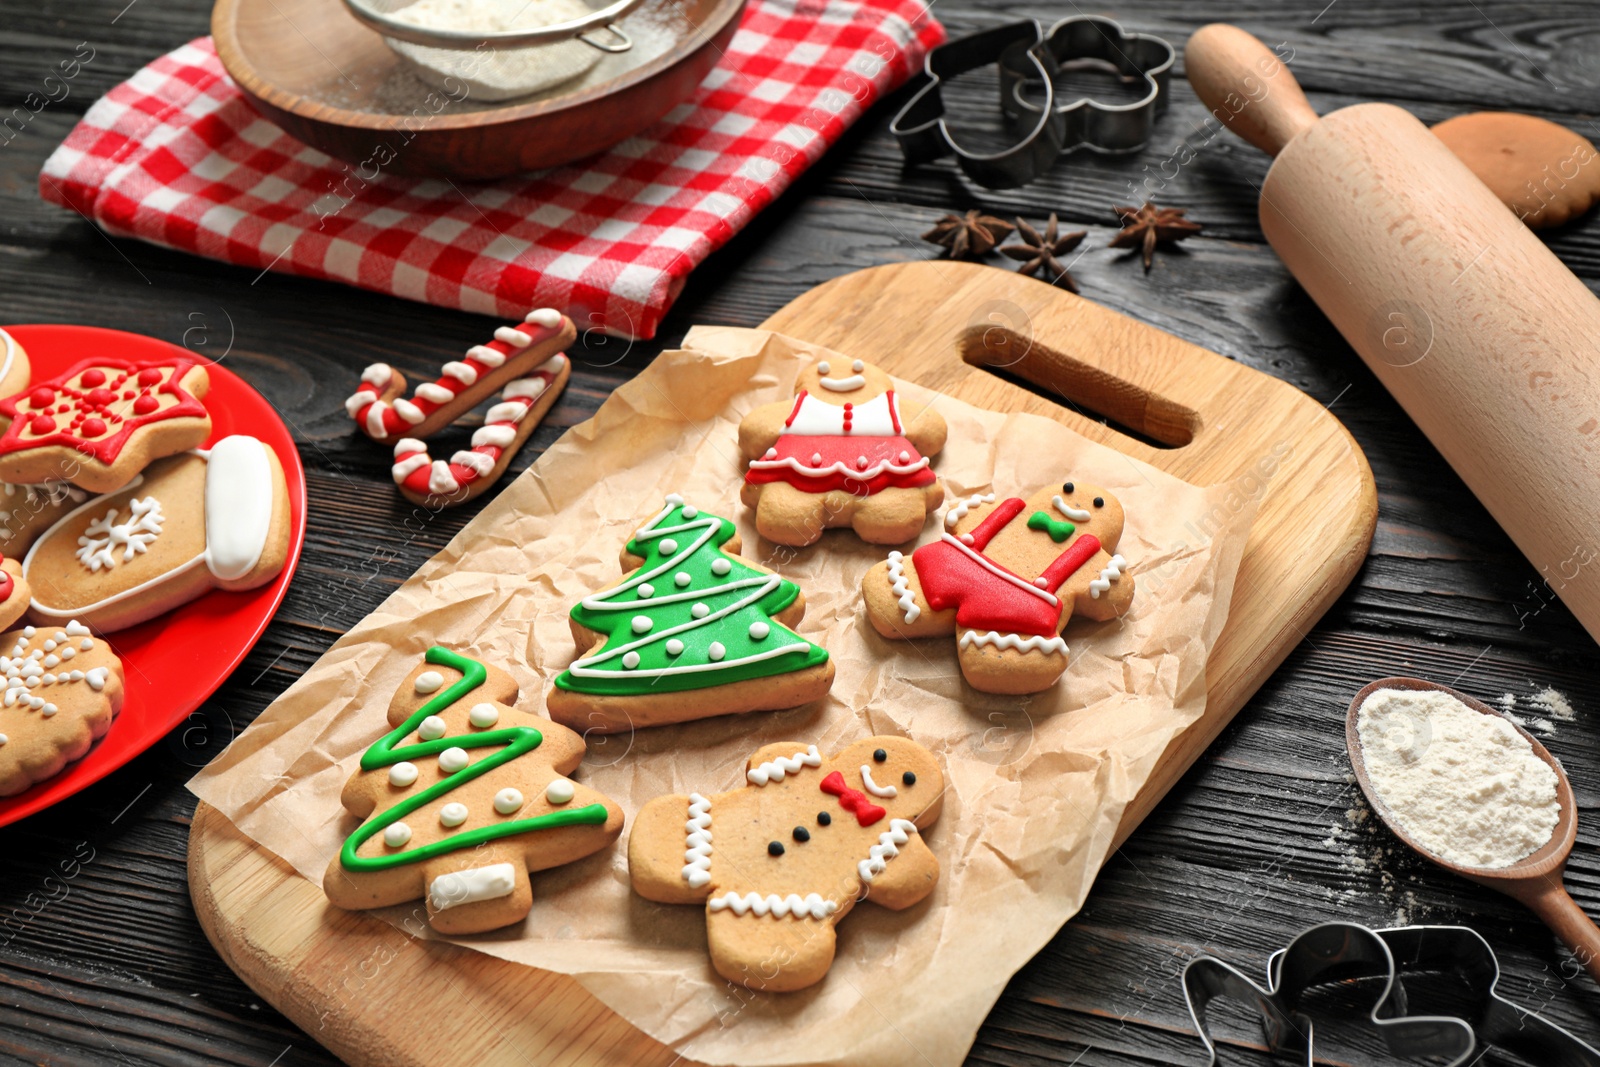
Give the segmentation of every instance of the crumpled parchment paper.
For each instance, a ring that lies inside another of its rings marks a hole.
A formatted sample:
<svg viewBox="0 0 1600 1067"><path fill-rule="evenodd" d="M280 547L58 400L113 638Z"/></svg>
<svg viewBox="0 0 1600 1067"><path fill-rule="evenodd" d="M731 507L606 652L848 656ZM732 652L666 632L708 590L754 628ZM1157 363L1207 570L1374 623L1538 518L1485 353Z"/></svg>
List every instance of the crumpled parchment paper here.
<svg viewBox="0 0 1600 1067"><path fill-rule="evenodd" d="M618 800L630 816L659 793L724 790L739 784L746 755L772 740L815 742L825 753L870 733L907 734L942 760L949 788L939 822L924 835L942 863L941 881L929 900L900 914L863 904L839 926L838 956L826 980L798 994L758 994L721 981L708 963L702 910L644 902L629 891L625 845L535 877L534 912L522 926L458 942L516 962L569 974L631 1023L695 1061L748 1065L958 1064L1006 981L1079 909L1108 851L1121 816L1167 745L1204 712L1206 658L1222 628L1254 507L1220 506L1231 487L1196 488L1038 416L993 414L905 382L898 385L906 415L935 403L951 426L947 449L933 461L951 499L982 490L1017 495L1072 477L1116 492L1128 517L1120 550L1139 583L1130 613L1116 622L1069 625L1070 671L1054 689L1026 698L986 696L963 685L953 639L889 643L874 632L860 610L860 576L887 552L840 530L802 551L763 542L738 498L737 422L756 405L790 397L800 367L831 353L767 331L699 327L570 431L381 606L341 639L190 785L250 837L315 882L355 824L337 800L362 751L384 733L389 696L430 644L445 644L500 664L523 682L521 702L540 708L550 680L575 657L566 617L572 603L618 577L620 547L671 491L739 523L745 552L800 584L808 603L801 631L831 651L838 669L830 698L810 706L595 737L577 776ZM377 913L398 924L413 908ZM1207 514L1232 514L1218 530ZM921 540L938 537L935 516Z"/></svg>

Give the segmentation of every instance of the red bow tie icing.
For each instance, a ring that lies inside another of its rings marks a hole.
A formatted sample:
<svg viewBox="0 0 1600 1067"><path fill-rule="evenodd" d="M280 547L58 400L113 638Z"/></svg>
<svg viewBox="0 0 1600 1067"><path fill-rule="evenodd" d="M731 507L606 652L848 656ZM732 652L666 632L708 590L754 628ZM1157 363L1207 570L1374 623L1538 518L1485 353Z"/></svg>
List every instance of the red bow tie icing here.
<svg viewBox="0 0 1600 1067"><path fill-rule="evenodd" d="M871 802L863 792L848 788L840 771L833 771L821 781L820 788L825 792L839 797L841 806L846 810L854 813L862 827L871 826L887 814L886 809Z"/></svg>

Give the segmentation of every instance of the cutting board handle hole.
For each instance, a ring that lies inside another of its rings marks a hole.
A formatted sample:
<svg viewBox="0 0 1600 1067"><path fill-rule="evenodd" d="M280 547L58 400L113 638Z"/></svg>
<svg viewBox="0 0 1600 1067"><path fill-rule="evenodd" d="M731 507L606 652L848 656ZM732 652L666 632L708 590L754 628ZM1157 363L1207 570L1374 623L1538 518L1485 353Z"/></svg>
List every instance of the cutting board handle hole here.
<svg viewBox="0 0 1600 1067"><path fill-rule="evenodd" d="M1039 340L1000 325L972 325L961 338L961 357L966 363L1008 381L1033 394L1082 415L1149 446L1162 449L1180 448L1192 442L1202 423L1199 412L1118 377L1094 365L1043 344Z"/></svg>

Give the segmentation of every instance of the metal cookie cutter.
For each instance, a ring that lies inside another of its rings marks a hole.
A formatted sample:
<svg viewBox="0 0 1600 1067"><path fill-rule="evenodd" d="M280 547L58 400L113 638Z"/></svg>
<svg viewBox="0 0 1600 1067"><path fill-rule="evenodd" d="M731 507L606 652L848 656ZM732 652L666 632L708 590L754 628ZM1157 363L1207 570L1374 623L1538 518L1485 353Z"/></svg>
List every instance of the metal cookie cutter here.
<svg viewBox="0 0 1600 1067"><path fill-rule="evenodd" d="M1374 930L1352 923L1327 923L1306 930L1269 959L1265 988L1215 957L1198 956L1185 967L1183 981L1190 1014L1209 1055L1208 1067L1221 1063L1205 1022L1207 1006L1219 996L1254 1006L1261 1017L1269 1051L1303 1053L1306 1067L1315 1062L1313 1021L1297 1008L1303 995L1313 987L1357 979L1383 980L1367 1018L1395 1055L1450 1057L1443 1067L1460 1067L1476 1060L1483 1046L1493 1045L1546 1067L1600 1067L1600 1052L1558 1026L1501 998L1495 989L1501 972L1489 943L1469 927L1419 926ZM1467 984L1476 1003L1471 1018L1408 1015L1404 977L1429 973L1454 973Z"/></svg>
<svg viewBox="0 0 1600 1067"><path fill-rule="evenodd" d="M1047 65L1039 23L1031 19L1007 24L953 40L929 52L917 91L892 121L890 130L899 143L908 164L918 165L953 153L965 175L986 188L1010 188L1025 184L1050 166L1061 152L1065 123L1055 112L1051 67ZM953 135L946 120L940 80L996 63L1009 64L1043 85L1043 105L1023 111L1007 123L1020 128L1016 143L997 152L977 153L963 148Z"/></svg>
<svg viewBox="0 0 1600 1067"><path fill-rule="evenodd" d="M1069 101L1056 100L1054 90L1041 85L1033 67L1010 53L1000 58L1001 106L1007 117L1019 123L1032 120L1041 110L1052 110L1062 120L1064 152L1083 146L1105 153L1124 153L1139 149L1149 141L1153 123L1167 108L1169 75L1177 54L1169 42L1153 35L1126 32L1118 22L1101 16L1072 16L1053 24L1042 45L1044 64L1053 74L1076 60L1097 60L1113 66L1126 81L1142 78L1148 90L1139 100L1124 104L1106 104L1085 96Z"/></svg>

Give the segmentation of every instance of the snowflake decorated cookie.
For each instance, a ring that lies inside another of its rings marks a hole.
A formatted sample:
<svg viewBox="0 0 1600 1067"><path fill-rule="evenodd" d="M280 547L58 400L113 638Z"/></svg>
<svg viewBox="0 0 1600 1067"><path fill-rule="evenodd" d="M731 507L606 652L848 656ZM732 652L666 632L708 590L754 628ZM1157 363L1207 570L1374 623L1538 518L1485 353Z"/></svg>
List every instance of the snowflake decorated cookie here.
<svg viewBox="0 0 1600 1067"><path fill-rule="evenodd" d="M152 461L196 447L210 435L211 419L202 401L210 385L206 369L192 360L134 362L98 357L0 400L0 417L7 421L0 438L0 482L34 484L64 480L92 492L112 492L123 487Z"/></svg>
<svg viewBox="0 0 1600 1067"><path fill-rule="evenodd" d="M926 899L938 883L939 863L920 835L939 818L944 787L941 769L931 753L905 738L884 736L857 741L832 758L823 758L815 745L787 742L765 745L747 760L743 786L723 793L658 796L641 808L629 837L628 860L633 890L647 899L668 904L700 904L704 907L711 958L718 975L751 988L779 992L802 989L823 979L835 954L835 927L861 899L899 911Z"/></svg>
<svg viewBox="0 0 1600 1067"><path fill-rule="evenodd" d="M25 388L30 380L31 370L30 360L24 348L8 331L0 329L0 396L9 396Z"/></svg>
<svg viewBox="0 0 1600 1067"><path fill-rule="evenodd" d="M825 528L850 527L867 542L896 545L916 538L944 495L927 459L943 449L947 431L943 417L930 407L905 413L888 374L862 361L832 355L801 372L795 399L758 407L740 422L740 447L748 466L740 498L756 511L756 527L765 539L796 547L817 542Z"/></svg>
<svg viewBox="0 0 1600 1067"><path fill-rule="evenodd" d="M739 555L739 536L733 522L703 511L674 493L623 548L622 567L633 572L609 588L583 599L571 612L571 627L580 655L556 680L547 702L551 717L582 731L606 733L740 712L789 708L821 698L831 687L835 668L826 651L792 631L805 612L799 587Z"/></svg>
<svg viewBox="0 0 1600 1067"><path fill-rule="evenodd" d="M449 935L479 933L523 920L533 904L529 873L569 863L605 848L621 833L624 816L618 804L571 778L586 751L582 738L568 729L515 707L519 687L509 673L437 645L428 651L395 693L387 712L391 731L364 752L359 769L342 791L342 804L360 823L328 866L323 884L330 901L345 909L379 908L422 898L434 929Z"/></svg>
<svg viewBox="0 0 1600 1067"><path fill-rule="evenodd" d="M120 491L88 500L64 515L34 543L23 560L23 572L32 587L31 616L40 625L56 625L75 619L105 633L150 619L216 588L236 590L254 588L274 578L286 563L290 532L289 496L281 464L272 449L253 437L234 434L211 447L157 460Z"/></svg>
<svg viewBox="0 0 1600 1067"><path fill-rule="evenodd" d="M123 702L123 672L119 658L83 624L71 620L61 626L27 626L0 634L0 675L4 679L0 697L0 796L11 796L53 776L87 753L94 742L108 731Z"/></svg>
<svg viewBox="0 0 1600 1067"><path fill-rule="evenodd" d="M1120 502L1105 490L1070 481L1023 498L980 494L956 502L946 511L941 538L906 556L894 551L863 578L866 615L880 635L893 639L956 635L960 670L972 688L1001 695L1039 692L1055 684L1067 667L1068 648L1061 634L1074 614L1103 622L1126 612L1135 589L1125 558L1115 553L1125 522Z"/></svg>
<svg viewBox="0 0 1600 1067"><path fill-rule="evenodd" d="M0 554L21 558L38 537L70 510L88 499L90 494L64 480L34 484L0 483Z"/></svg>

